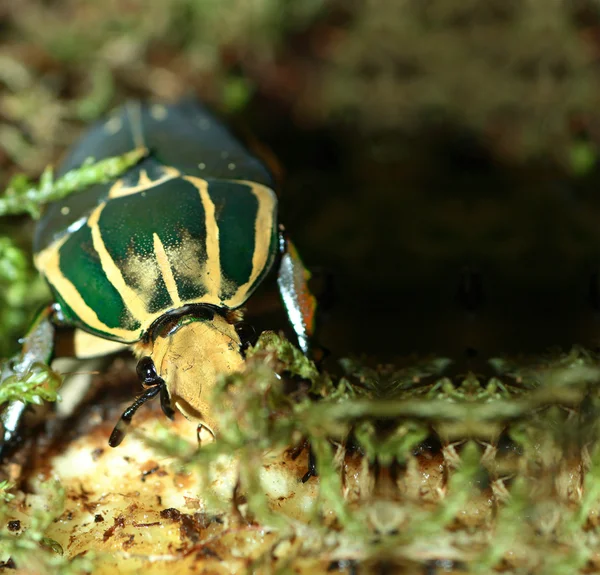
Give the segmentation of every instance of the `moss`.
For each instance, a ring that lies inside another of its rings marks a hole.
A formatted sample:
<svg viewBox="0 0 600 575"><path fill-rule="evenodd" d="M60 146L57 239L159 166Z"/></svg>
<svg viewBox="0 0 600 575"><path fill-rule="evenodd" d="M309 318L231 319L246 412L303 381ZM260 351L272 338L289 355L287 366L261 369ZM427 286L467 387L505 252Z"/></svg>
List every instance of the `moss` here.
<svg viewBox="0 0 600 575"><path fill-rule="evenodd" d="M0 236L0 357L9 357L16 349L17 341L23 334L34 310L50 298L47 287L33 266L29 252L8 236Z"/></svg>
<svg viewBox="0 0 600 575"><path fill-rule="evenodd" d="M464 127L472 133L495 136L493 144L501 155L521 161L550 151L577 170L585 170L591 161L588 150L571 148L570 122L572 115L592 111L598 80L593 68L594 50L579 22L581 13L587 13L587 25L598 17L597 5L586 2L579 3L534 1L525 3L494 0L483 3L473 0L457 3L452 0L414 1L395 3L383 0L356 4L351 26L340 27L338 40L328 50L326 82L320 94L328 109L347 121L375 132L388 131L393 128L409 132L420 129L429 122L444 119Z"/></svg>
<svg viewBox="0 0 600 575"><path fill-rule="evenodd" d="M0 499L2 503L7 503L14 499L14 494L10 493L10 489L14 488L14 484L13 484L8 481L4 480L0 482Z"/></svg>
<svg viewBox="0 0 600 575"><path fill-rule="evenodd" d="M308 439L317 463L322 508L332 509L345 536L370 533L365 509L351 506L343 495L341 463L351 435L353 446L381 468L412 465L416 451L433 430L441 440L448 477L443 496L435 509L413 508L410 526L392 534L365 541L361 556L366 561L385 555L396 561L411 549L433 538L443 543L446 532L478 498L487 500L491 484L498 490L510 476L514 478L506 500L496 495L497 515L488 519L494 524L479 547L464 550L455 538L449 545L480 573L498 566L514 553L517 534L520 548L527 550L540 544L535 518L546 513L548 504L561 516L557 532L567 551L552 550L547 558L537 553L532 562L538 566L556 564L549 573L581 568L592 553L578 538L591 513L595 513L599 506L596 447L599 434L586 432L581 420L568 416L585 403L599 374L595 359L581 349L529 366L525 364L511 372L515 380L482 382L470 375L456 384L438 386L432 399L384 401L373 398L358 400L357 389L364 398L364 380L340 394L332 380L318 399L309 399L308 391L297 393L293 401L282 391L289 374L301 370L314 380L316 376L303 359L299 364L285 341L270 333L261 338L253 351L245 374L224 380L216 399L230 401L234 409L223 413L224 441L219 450L247 450L246 464L240 468L240 480L249 493L248 504L267 522L266 506L255 471L262 451ZM508 430L522 454L518 472L502 463L498 441L502 430ZM577 511L570 510L571 489L577 489L577 481L569 478L573 468L564 459L568 458L587 468L581 499L577 499ZM380 378L385 372L363 368L362 372ZM519 389L524 380L530 381L528 394ZM587 464L576 462L585 460L587 448L594 451ZM279 379L265 369L265 364L275 368ZM413 378L413 391L419 392L419 382ZM582 452L581 438L588 437Z"/></svg>
<svg viewBox="0 0 600 575"><path fill-rule="evenodd" d="M48 167L41 176L38 187L33 186L26 176L20 174L12 178L5 193L0 199L0 216L28 213L35 219L39 219L43 205L62 199L73 193L80 191L94 184L105 183L115 178L140 161L147 153L147 149L137 149L120 156L105 159L95 163L92 158L78 168L68 172L58 179L54 181L52 168Z"/></svg>
<svg viewBox="0 0 600 575"><path fill-rule="evenodd" d="M8 376L2 379L2 384L0 387L0 406L13 401L20 401L31 404L40 405L47 401L53 402L58 400L58 390L62 382L62 378L43 363L35 362L26 372Z"/></svg>
<svg viewBox="0 0 600 575"><path fill-rule="evenodd" d="M281 569L324 549L367 566L385 562L391 565L423 564L422 556L469 566L470 571L483 574L499 568L511 572L575 573L592 559L596 516L600 512L598 420L597 358L581 349L531 362L495 361L498 372L493 383L468 375L455 381L439 373L424 394L420 379L412 377L413 398L408 383L394 400L367 394L366 376L379 380L399 371L388 366L370 369L353 359L352 376L334 377L320 372L282 337L265 332L251 351L245 372L222 379L212 400L229 407L218 412L221 439L198 450L164 426L145 440L159 456L169 456L175 468L194 471L207 480L218 468L213 465L224 457L237 463L237 495L245 500L244 520L262 526L275 536L272 549L296 539L324 542L320 547L306 547L277 565ZM318 486L318 501L313 507L313 519L304 524L278 512L265 493L260 474L267 454L299 449L312 450L319 476L309 480ZM28 535L10 539L10 553L23 562L24 550L46 545L40 557L49 564L68 565L43 536L50 517L60 513L59 503L34 521ZM426 485L424 465L428 458L443 470L437 489L424 501L418 491ZM273 568L273 556L266 553L251 563L256 568ZM358 476L359 496L348 487ZM11 492L9 484L2 485L3 493ZM70 569L89 568L74 563Z"/></svg>
<svg viewBox="0 0 600 575"><path fill-rule="evenodd" d="M0 530L0 561L5 562L10 559L20 569L24 569L28 572L63 573L70 575L92 572L92 556L83 557L72 560L65 556L59 544L45 536L47 529L61 515L64 505L64 491L56 481L41 482L38 489L41 504L31 511L27 518L27 523L18 534L11 533L7 527L7 519L10 515L10 509L4 505L0 506L0 523L4 526Z"/></svg>

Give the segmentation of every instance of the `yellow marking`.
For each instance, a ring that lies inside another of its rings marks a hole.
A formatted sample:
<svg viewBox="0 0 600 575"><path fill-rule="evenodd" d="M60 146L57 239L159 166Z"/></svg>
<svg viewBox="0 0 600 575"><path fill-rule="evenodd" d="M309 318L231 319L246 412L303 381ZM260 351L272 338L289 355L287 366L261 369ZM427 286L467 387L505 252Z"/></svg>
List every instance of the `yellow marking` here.
<svg viewBox="0 0 600 575"><path fill-rule="evenodd" d="M70 212L70 208L66 206L63 206L60 211L62 215L68 215Z"/></svg>
<svg viewBox="0 0 600 575"><path fill-rule="evenodd" d="M174 178L180 176L181 174L179 170L173 167L169 166L161 166L161 169L163 173L167 176L167 174L170 178Z"/></svg>
<svg viewBox="0 0 600 575"><path fill-rule="evenodd" d="M89 307L76 288L64 275L60 268L60 248L70 236L67 234L43 250L35 256L35 265L45 276L49 282L79 318L92 329L107 333L126 342L131 342L139 339L141 330L134 331L116 327L109 327L100 320L94 310Z"/></svg>
<svg viewBox="0 0 600 575"><path fill-rule="evenodd" d="M114 183L109 190L108 196L109 198L114 197L119 197L123 195L122 190L126 190L127 189L124 185L122 179L117 179Z"/></svg>
<svg viewBox="0 0 600 575"><path fill-rule="evenodd" d="M198 189L205 212L206 242L206 262L204 266L204 276L202 280L207 289L206 296L218 302L221 288L222 274L220 261L219 230L216 220L215 207L208 193L208 183L204 180L200 178L189 176L183 177Z"/></svg>
<svg viewBox="0 0 600 575"><path fill-rule="evenodd" d="M165 250L174 273L179 278L188 280L197 285L204 276L204 263L206 256L203 239L195 238L186 230L181 230L181 235L178 243L169 245Z"/></svg>
<svg viewBox="0 0 600 575"><path fill-rule="evenodd" d="M149 314L143 301L135 290L134 290L126 283L120 270L109 253L103 241L98 222L102 211L106 204L102 203L95 209L88 218L87 224L91 230L93 246L99 256L102 268L107 278L120 295L126 307L128 308L135 319L143 324Z"/></svg>
<svg viewBox="0 0 600 575"><path fill-rule="evenodd" d="M143 170L140 170L137 186L142 186L146 188L147 188L152 185L152 181L149 177L146 170L142 169Z"/></svg>
<svg viewBox="0 0 600 575"><path fill-rule="evenodd" d="M182 303L178 291L177 286L169 260L164 247L160 239L156 233L153 233L154 252L168 292L175 307L178 308L182 306Z"/></svg>
<svg viewBox="0 0 600 575"><path fill-rule="evenodd" d="M157 121L161 121L167 118L168 112L167 108L163 105L159 104L153 104L150 109L150 116Z"/></svg>
<svg viewBox="0 0 600 575"><path fill-rule="evenodd" d="M141 297L148 298L145 304L149 307L150 299L155 292L157 283L159 282L161 275L156 258L151 255L143 255L137 254L132 249L128 251L126 259L123 263L123 273L129 284L135 286L137 291Z"/></svg>
<svg viewBox="0 0 600 575"><path fill-rule="evenodd" d="M170 167L162 167L162 176L155 180L150 179L146 171L145 170L141 170L139 179L137 184L133 186L125 186L121 179L116 181L109 191L108 197L112 199L129 195L145 191L177 177L180 175L180 172L174 168Z"/></svg>
<svg viewBox="0 0 600 575"><path fill-rule="evenodd" d="M120 131L122 127L122 121L119 116L115 116L107 121L104 125L105 131L112 135L114 135Z"/></svg>
<svg viewBox="0 0 600 575"><path fill-rule="evenodd" d="M146 147L143 132L142 121L141 106L139 102L129 102L126 106L126 111L130 124L135 147Z"/></svg>
<svg viewBox="0 0 600 575"><path fill-rule="evenodd" d="M106 339L89 333L81 329L76 329L74 333L73 340L75 358L84 359L103 356L121 351L126 348L126 344Z"/></svg>
<svg viewBox="0 0 600 575"><path fill-rule="evenodd" d="M232 308L242 305L250 295L248 291L255 282L260 274L264 271L269 259L273 227L275 223L274 219L276 211L277 199L274 192L268 187L255 182L240 180L230 180L236 183L248 185L258 202L258 210L255 222L255 245L252 262L252 271L249 280L240 286L233 295L223 303Z"/></svg>

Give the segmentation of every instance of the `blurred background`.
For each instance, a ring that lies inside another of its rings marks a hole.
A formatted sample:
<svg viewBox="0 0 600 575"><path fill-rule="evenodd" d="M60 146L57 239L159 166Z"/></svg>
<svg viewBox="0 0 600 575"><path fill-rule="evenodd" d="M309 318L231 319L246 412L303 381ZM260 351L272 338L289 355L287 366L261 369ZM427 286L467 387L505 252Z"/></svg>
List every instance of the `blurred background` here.
<svg viewBox="0 0 600 575"><path fill-rule="evenodd" d="M278 159L282 169L281 216L308 265L328 272L333 279L334 295L323 318L322 343L336 354L365 353L382 361L415 352L469 357L542 350L552 345L595 344L600 334L600 173L597 146L600 139L600 1L594 0L193 0L5 0L0 5L0 177L3 187L17 172L37 177L47 164L57 162L87 124L129 97L168 101L193 94L207 102L241 132L260 142ZM0 270L0 323L12 342L32 304L42 297L43 287L32 279L25 290L11 293L11 268ZM32 225L27 218L3 218L0 234L28 248ZM31 273L25 260L11 263L20 274Z"/></svg>

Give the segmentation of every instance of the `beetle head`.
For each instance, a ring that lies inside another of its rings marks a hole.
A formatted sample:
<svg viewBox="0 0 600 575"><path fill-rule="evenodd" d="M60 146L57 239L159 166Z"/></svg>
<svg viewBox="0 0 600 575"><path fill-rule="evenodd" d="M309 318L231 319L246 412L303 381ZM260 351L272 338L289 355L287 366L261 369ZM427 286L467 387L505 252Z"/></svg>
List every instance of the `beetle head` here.
<svg viewBox="0 0 600 575"><path fill-rule="evenodd" d="M167 334L156 336L151 354L158 376L165 382L172 406L180 411L187 418L202 425L214 437L216 430L216 422L213 416L214 411L210 399L219 375L234 373L243 369L242 343L235 327L220 315L216 314L212 319L200 318L190 316L182 318Z"/></svg>

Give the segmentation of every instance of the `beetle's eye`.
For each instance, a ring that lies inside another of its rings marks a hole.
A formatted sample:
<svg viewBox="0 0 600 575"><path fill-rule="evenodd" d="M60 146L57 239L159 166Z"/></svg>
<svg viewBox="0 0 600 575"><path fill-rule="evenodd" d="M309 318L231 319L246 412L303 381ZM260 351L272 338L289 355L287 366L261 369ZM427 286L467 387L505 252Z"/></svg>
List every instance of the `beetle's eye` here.
<svg viewBox="0 0 600 575"><path fill-rule="evenodd" d="M160 379L157 373L153 360L150 357L146 356L140 359L137 365L136 370L138 377L142 383L147 384L155 384Z"/></svg>

